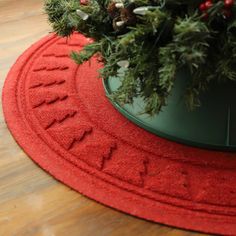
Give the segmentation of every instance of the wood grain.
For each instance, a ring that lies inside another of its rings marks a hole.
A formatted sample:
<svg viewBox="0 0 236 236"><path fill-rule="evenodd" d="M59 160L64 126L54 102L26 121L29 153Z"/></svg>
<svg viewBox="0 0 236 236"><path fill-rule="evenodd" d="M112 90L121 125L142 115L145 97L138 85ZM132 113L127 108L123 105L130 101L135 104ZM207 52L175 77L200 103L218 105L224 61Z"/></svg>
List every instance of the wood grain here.
<svg viewBox="0 0 236 236"><path fill-rule="evenodd" d="M0 108L0 236L62 236L66 235L71 236L142 236L146 235L151 236L186 236L201 235L203 234L185 231L153 223L143 220L121 213L90 200L60 183L55 180L30 160L13 139L8 130L4 121L2 111ZM28 47L51 30L46 20L46 16L43 12L43 0L0 0L0 92L1 92L5 77L11 66L19 55Z"/></svg>

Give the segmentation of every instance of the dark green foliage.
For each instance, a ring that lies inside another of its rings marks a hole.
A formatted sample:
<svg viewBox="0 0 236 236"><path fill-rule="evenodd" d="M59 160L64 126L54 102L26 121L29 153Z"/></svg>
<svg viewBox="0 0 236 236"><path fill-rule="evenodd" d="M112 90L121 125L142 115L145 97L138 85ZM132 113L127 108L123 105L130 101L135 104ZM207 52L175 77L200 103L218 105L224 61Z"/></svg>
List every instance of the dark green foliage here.
<svg viewBox="0 0 236 236"><path fill-rule="evenodd" d="M112 2L107 0L90 0L87 5L81 5L78 0L46 0L45 8L55 32L63 36L68 36L75 30L95 39L94 43L87 45L79 55L75 51L70 55L79 64L90 59L95 54L99 53L104 66L100 74L105 80L111 76L121 77L122 85L112 97L122 103L132 103L133 99L138 96L143 97L146 103L145 113L153 114L158 113L166 102L167 97L171 92L177 72L183 68L188 70L191 75L189 86L185 92L187 104L192 107L200 105L199 94L206 89L211 80L225 81L230 80L236 80L236 1L230 11L230 17L224 15L225 8L223 0L213 0L213 6L204 14L197 9L203 1L195 0L138 0L134 1L122 0L126 10L125 15L125 24L119 28L113 26L124 17L122 10L118 9L116 13L111 12ZM132 9L145 6L150 7L143 15L135 15ZM89 15L88 20L83 20L76 12L77 8ZM127 68L123 70L123 74L119 72L121 60L128 62Z"/></svg>

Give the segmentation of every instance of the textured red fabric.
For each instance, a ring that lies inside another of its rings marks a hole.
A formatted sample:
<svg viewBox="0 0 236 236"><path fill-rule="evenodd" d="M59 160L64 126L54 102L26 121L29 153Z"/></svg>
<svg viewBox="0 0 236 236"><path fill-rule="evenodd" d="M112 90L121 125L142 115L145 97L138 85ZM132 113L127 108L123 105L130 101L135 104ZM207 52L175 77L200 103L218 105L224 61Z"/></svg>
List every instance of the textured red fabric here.
<svg viewBox="0 0 236 236"><path fill-rule="evenodd" d="M34 161L56 178L81 193L106 205L139 217L173 226L210 233L226 235L236 235L236 154L205 150L178 144L156 136L138 127L129 121L116 111L105 96L101 80L97 78L100 66L94 57L89 63L78 66L67 56L71 50L80 50L90 40L79 34L74 34L69 40L50 35L36 43L19 58L9 73L3 91L3 108L7 124L17 142Z"/></svg>

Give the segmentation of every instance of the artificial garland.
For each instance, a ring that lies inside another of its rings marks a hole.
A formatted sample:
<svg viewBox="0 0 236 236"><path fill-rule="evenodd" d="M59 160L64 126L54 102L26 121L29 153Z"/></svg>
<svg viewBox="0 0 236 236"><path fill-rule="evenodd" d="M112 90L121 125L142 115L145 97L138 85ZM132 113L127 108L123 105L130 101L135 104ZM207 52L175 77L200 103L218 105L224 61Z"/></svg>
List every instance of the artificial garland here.
<svg viewBox="0 0 236 236"><path fill-rule="evenodd" d="M116 77L122 81L121 85L113 95L113 99L117 100L120 104L131 103L135 97L141 96L145 102L145 112L152 114L158 113L166 102L173 87L177 71L187 69L191 76L185 92L187 105L192 108L200 104L199 94L206 89L211 81L219 81L236 80L236 1L231 0L114 0L46 0L45 8L55 32L63 36L69 36L74 31L78 31L89 37L93 38L94 42L86 46L81 53L72 52L71 56L79 65L98 53L100 60L104 63L104 67L101 71L101 76L105 79Z"/></svg>

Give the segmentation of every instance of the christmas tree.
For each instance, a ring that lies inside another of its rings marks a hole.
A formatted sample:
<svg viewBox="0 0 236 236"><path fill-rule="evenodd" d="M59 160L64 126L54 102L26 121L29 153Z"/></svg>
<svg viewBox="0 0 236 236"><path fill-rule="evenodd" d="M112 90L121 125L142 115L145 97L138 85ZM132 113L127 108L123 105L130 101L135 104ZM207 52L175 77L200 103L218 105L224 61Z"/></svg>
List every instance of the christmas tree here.
<svg viewBox="0 0 236 236"><path fill-rule="evenodd" d="M236 1L232 0L79 0L46 0L45 8L55 32L62 36L68 36L76 31L94 39L93 43L87 45L81 53L72 52L71 57L79 64L90 59L94 55L98 55L104 66L100 74L105 80L115 76L123 82L111 98L122 104L131 103L135 97L141 96L145 102L145 112L152 114L158 113L166 102L171 91L178 71L185 69L191 74L185 93L187 103L191 108L200 105L199 94L205 91L211 81L224 82L231 80L236 80Z"/></svg>

